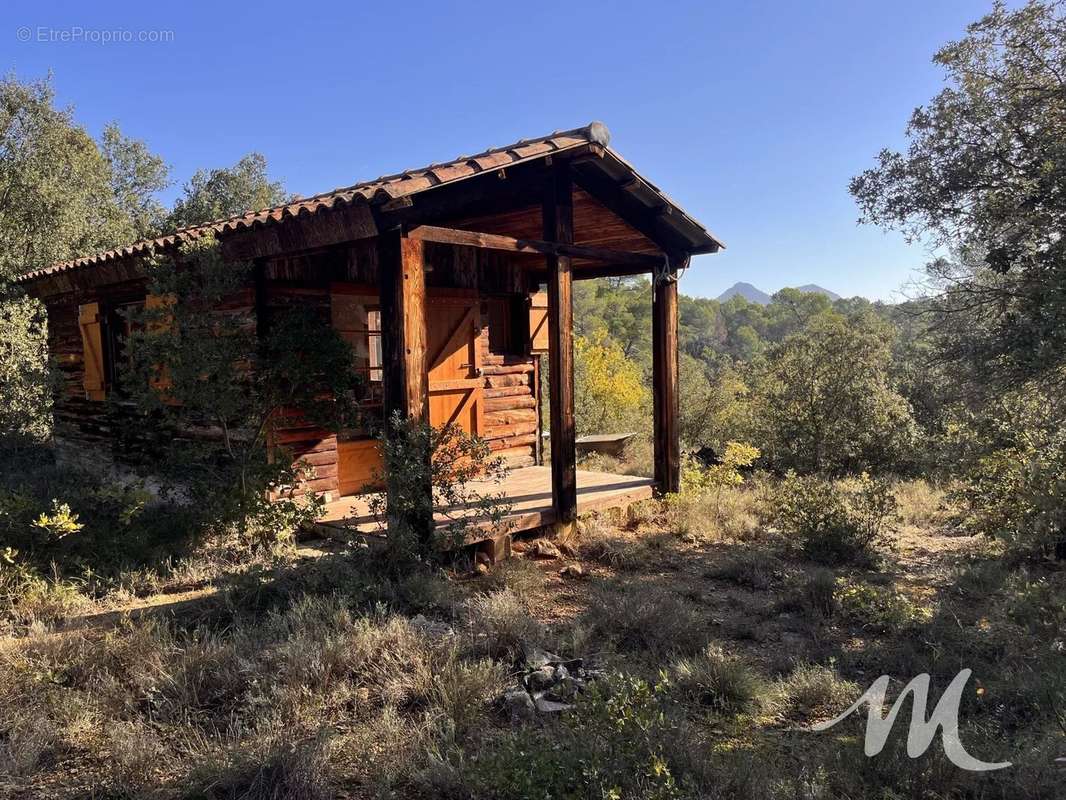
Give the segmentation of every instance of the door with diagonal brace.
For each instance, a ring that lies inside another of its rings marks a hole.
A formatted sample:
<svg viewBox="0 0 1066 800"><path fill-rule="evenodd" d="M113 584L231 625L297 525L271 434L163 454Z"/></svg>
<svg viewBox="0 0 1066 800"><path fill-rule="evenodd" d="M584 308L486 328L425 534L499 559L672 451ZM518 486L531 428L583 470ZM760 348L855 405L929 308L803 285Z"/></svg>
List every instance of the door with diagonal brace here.
<svg viewBox="0 0 1066 800"><path fill-rule="evenodd" d="M482 388L480 335L481 331L480 302L477 293L459 291L431 290L427 296L426 311L427 335L427 363L430 424L438 427L453 424L468 434L482 435L484 430Z"/></svg>

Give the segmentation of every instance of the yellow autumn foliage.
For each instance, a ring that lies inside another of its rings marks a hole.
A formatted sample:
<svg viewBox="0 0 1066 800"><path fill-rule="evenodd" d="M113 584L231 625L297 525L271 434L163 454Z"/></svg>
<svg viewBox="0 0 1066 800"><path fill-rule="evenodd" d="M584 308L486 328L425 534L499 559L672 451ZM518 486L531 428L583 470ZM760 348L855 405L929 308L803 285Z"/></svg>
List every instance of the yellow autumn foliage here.
<svg viewBox="0 0 1066 800"><path fill-rule="evenodd" d="M637 432L646 428L649 420L650 394L644 381L641 366L628 357L621 347L601 329L587 337L575 336L575 410L579 434Z"/></svg>

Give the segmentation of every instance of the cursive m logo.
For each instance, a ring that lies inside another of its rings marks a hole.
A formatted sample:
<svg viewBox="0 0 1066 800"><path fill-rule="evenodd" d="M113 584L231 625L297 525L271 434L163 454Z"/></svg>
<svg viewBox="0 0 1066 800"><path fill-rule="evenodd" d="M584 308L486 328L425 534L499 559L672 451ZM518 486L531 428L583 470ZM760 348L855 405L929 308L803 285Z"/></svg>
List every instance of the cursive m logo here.
<svg viewBox="0 0 1066 800"><path fill-rule="evenodd" d="M890 678L886 674L877 679L863 695L835 719L814 725L813 730L822 731L831 728L858 710L865 701L868 705L868 711L864 750L867 757L874 756L881 752L907 696L913 695L912 713L907 742L907 753L910 758L917 758L929 748L938 729L942 730L942 742L945 754L952 763L963 769L971 771L991 771L1011 766L1011 762L988 763L975 758L966 751L959 737L959 710L964 687L972 673L971 669L963 669L953 680L943 694L929 718L925 720L930 681L928 672L917 676L903 689L887 714L882 716Z"/></svg>

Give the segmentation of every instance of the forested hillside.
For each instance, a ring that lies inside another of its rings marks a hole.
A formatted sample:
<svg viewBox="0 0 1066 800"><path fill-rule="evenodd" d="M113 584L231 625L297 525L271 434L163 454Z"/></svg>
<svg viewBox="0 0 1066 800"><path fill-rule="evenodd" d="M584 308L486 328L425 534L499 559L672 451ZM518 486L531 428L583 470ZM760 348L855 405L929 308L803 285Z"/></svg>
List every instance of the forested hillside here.
<svg viewBox="0 0 1066 800"><path fill-rule="evenodd" d="M832 300L822 294L784 288L764 306L735 295L726 302L681 295L679 315L682 437L691 452L708 446L719 451L730 440L749 441L761 450L760 464L775 470L846 472L883 469L902 474L947 467L939 446L949 421L960 412L958 387L953 391L939 368L929 302L890 305L857 298ZM578 372L578 424L584 433L647 431L651 400L648 390L651 361L650 285L643 279L585 282L575 293L580 352L598 355Z"/></svg>

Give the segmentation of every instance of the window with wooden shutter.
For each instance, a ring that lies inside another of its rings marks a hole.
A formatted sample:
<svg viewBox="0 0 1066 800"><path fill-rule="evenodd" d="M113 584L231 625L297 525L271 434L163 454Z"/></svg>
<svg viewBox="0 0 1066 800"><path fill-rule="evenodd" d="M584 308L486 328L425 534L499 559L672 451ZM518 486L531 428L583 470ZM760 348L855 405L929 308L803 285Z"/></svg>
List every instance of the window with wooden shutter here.
<svg viewBox="0 0 1066 800"><path fill-rule="evenodd" d="M83 383L86 399L101 402L106 396L102 322L99 303L89 303L79 306L79 324L83 346Z"/></svg>

